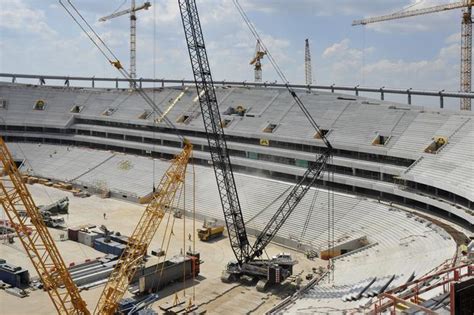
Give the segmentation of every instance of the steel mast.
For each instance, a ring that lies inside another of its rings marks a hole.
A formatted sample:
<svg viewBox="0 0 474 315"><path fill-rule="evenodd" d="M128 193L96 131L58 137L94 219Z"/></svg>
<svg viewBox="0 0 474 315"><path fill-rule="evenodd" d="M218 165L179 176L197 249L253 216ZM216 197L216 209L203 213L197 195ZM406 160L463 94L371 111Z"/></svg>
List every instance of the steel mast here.
<svg viewBox="0 0 474 315"><path fill-rule="evenodd" d="M136 18L136 12L143 9L147 10L151 7L151 3L147 1L143 4L137 7L136 8L135 0L131 0L131 5L130 9L123 10L106 16L99 19L100 23L111 19L117 17L130 13L130 69L129 74L130 72L130 78L134 80L136 79L136 30L137 32L136 25L137 16ZM134 84L130 83L130 87L132 88Z"/></svg>
<svg viewBox="0 0 474 315"><path fill-rule="evenodd" d="M266 54L267 54L265 50L262 47L259 40L257 40L255 54L249 64L254 66L254 80L257 84L262 82L262 65L261 61Z"/></svg>
<svg viewBox="0 0 474 315"><path fill-rule="evenodd" d="M306 85L312 85L312 73L311 56L310 52L309 39L306 39L305 42L305 77Z"/></svg>

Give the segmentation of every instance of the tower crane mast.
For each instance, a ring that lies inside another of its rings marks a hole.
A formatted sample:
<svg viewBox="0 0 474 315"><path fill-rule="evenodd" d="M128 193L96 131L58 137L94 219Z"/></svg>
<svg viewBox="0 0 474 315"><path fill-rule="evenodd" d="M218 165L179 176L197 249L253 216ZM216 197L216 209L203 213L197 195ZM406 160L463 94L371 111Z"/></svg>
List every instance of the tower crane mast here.
<svg viewBox="0 0 474 315"><path fill-rule="evenodd" d="M359 20L354 20L352 24L354 26L380 22L421 15L439 12L456 9L463 8L461 24L461 50L460 73L460 91L463 92L470 93L472 88L471 84L472 80L472 26L473 22L472 15L472 8L474 5L474 0L464 0L462 1L425 8L403 11L381 16L367 18ZM471 110L471 99L467 98L461 98L460 103L460 110Z"/></svg>
<svg viewBox="0 0 474 315"><path fill-rule="evenodd" d="M63 260L57 248L27 187L24 182L12 156L2 138L0 136L0 174L6 174L0 178L0 203L8 217L40 278L58 314L90 314L84 301L81 297L78 289L73 281ZM20 214L26 212L26 217Z"/></svg>
<svg viewBox="0 0 474 315"><path fill-rule="evenodd" d="M311 56L309 43L309 39L306 39L305 42L305 77L306 85L310 86L313 83L312 78L312 71Z"/></svg>
<svg viewBox="0 0 474 315"><path fill-rule="evenodd" d="M148 1L143 4L139 6L136 6L135 0L131 0L131 8L117 12L101 18L98 21L103 22L126 14L130 14L130 76L132 80L136 79L136 22L137 18L135 13L140 10L147 10L151 7L151 3ZM132 82L130 86L132 89Z"/></svg>
<svg viewBox="0 0 474 315"><path fill-rule="evenodd" d="M256 83L261 83L262 81L262 65L261 61L266 54L266 52L262 47L259 40L257 40L255 52L255 54L249 64L254 66L254 79Z"/></svg>

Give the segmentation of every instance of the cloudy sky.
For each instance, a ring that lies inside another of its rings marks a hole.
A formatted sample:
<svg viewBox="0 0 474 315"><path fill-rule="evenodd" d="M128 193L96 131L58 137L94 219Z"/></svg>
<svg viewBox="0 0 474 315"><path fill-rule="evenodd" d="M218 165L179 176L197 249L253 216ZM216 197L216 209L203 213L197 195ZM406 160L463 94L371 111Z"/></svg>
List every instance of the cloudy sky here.
<svg viewBox="0 0 474 315"><path fill-rule="evenodd" d="M310 38L314 81L319 84L362 85L406 88L459 90L460 29L461 11L456 10L362 27L351 27L352 20L397 11L407 7L418 8L446 3L451 0L291 0L239 0L291 83L304 83L304 38ZM118 74L84 35L56 0L0 0L0 72L61 75L108 76L116 77ZM151 10L138 12L138 77L177 78L191 78L191 72L176 0L151 0ZM255 41L230 0L202 0L198 3L213 74L216 80L253 80L253 69L248 64L255 49ZM72 0L128 68L129 21L126 15L104 23L97 22L98 18L129 6L129 0ZM264 61L263 80L273 81L278 79L270 65Z"/></svg>

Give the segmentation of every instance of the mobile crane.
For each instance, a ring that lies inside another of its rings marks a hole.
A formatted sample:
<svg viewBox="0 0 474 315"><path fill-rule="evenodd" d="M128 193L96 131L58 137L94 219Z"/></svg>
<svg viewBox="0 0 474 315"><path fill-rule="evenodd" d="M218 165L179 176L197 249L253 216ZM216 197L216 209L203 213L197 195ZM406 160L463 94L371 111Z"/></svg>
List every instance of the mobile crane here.
<svg viewBox="0 0 474 315"><path fill-rule="evenodd" d="M0 136L0 155L1 165L0 174L6 175L0 178L0 202L41 279L45 289L48 293L58 314L91 314L81 296L77 287L73 281L63 260L47 228L45 223L26 186L11 154L2 138ZM128 244L111 275L101 295L94 314L114 314L117 309L119 301L123 296L134 274L144 257L145 253L165 214L174 202L176 194L183 187L187 165L192 153L192 145L185 139L183 151L176 157L162 178L152 200L147 207L130 238ZM31 224L27 223L29 217ZM26 216L21 214L26 212Z"/></svg>
<svg viewBox="0 0 474 315"><path fill-rule="evenodd" d="M332 154L332 146L296 93L287 82L286 87L311 124L319 134L325 146L324 152L316 158L315 162L310 163L308 168L259 235L255 243L250 245L247 235L231 164L223 127L221 123L219 108L208 59L198 12L195 0L178 0L183 27L197 92L198 95L212 162L227 228L232 249L238 262L228 264L222 276L222 281L233 281L245 275L259 279L257 290L265 290L268 285L280 283L292 274L292 268L296 262L288 255L278 255L270 259L260 259L265 248L270 242L309 189L317 180L325 169Z"/></svg>
<svg viewBox="0 0 474 315"><path fill-rule="evenodd" d="M84 301L81 297L78 289L74 283L47 227L24 182L12 156L7 147L2 137L0 137L0 159L1 163L0 176L0 203L8 217L40 278L44 287L51 299L58 314L90 314ZM26 212L26 217L20 214Z"/></svg>
<svg viewBox="0 0 474 315"><path fill-rule="evenodd" d="M147 249L161 222L166 213L170 210L176 195L183 187L187 165L192 153L192 145L185 139L183 151L177 155L162 178L151 201L146 208L138 224L129 239L128 244L111 274L103 290L96 307L95 314L113 314L117 311L118 303L125 293L131 280L144 257Z"/></svg>

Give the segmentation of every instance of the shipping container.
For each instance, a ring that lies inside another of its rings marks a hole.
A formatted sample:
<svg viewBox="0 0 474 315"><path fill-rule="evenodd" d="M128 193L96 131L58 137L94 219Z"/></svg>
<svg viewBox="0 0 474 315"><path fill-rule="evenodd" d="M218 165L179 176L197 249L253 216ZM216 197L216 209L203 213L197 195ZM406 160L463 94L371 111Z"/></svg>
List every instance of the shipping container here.
<svg viewBox="0 0 474 315"><path fill-rule="evenodd" d="M96 239L101 238L101 235L92 232L80 231L78 233L78 242L88 246L93 247L93 244Z"/></svg>
<svg viewBox="0 0 474 315"><path fill-rule="evenodd" d="M78 233L80 229L81 228L77 228L73 227L72 228L68 228L68 238L69 240L78 241Z"/></svg>
<svg viewBox="0 0 474 315"><path fill-rule="evenodd" d="M15 287L19 288L23 288L29 286L29 274L28 270L21 268L23 267L15 266L11 265L6 262L0 265L0 280Z"/></svg>
<svg viewBox="0 0 474 315"><path fill-rule="evenodd" d="M124 244L122 244L112 241L108 242L104 242L104 238L98 238L93 241L93 247L97 250L107 254L111 254L119 256L121 255L123 251L126 247Z"/></svg>

